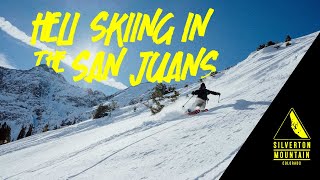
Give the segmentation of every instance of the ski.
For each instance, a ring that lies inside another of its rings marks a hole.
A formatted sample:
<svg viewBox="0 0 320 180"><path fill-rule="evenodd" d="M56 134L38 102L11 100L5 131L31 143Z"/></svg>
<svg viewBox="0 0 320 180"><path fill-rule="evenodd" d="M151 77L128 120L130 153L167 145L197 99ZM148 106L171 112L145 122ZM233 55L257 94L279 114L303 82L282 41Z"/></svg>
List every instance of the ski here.
<svg viewBox="0 0 320 180"><path fill-rule="evenodd" d="M196 110L188 112L186 113L189 115L193 115L197 114L201 112L206 112L209 110L207 109L203 110Z"/></svg>

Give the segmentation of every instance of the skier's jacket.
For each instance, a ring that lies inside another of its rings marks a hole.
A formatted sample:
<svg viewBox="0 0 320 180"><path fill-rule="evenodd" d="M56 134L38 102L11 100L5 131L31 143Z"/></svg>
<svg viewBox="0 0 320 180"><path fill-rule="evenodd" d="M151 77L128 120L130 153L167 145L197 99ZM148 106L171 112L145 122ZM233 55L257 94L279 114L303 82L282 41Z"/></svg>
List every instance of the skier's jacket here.
<svg viewBox="0 0 320 180"><path fill-rule="evenodd" d="M219 92L211 91L207 89L206 88L204 83L202 83L200 89L192 92L192 95L197 95L197 97L202 99L206 101L207 99L208 101L208 99L207 95L211 94L216 95L220 95L220 93Z"/></svg>

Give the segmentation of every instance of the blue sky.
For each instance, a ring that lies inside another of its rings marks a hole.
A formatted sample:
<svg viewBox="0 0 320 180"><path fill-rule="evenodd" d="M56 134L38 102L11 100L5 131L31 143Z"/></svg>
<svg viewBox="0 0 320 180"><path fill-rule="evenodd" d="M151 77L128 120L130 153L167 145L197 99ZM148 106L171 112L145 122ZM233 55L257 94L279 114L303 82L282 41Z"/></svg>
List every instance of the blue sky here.
<svg viewBox="0 0 320 180"><path fill-rule="evenodd" d="M270 40L277 41L283 41L287 34L294 38L312 33L320 30L320 15L319 11L320 3L318 0L308 0L304 1L290 0L284 0L278 1L274 0L264 1L233 0L225 1L193 1L189 0L183 1L169 1L163 0L159 1L141 0L134 1L128 0L119 0L115 1L105 0L64 0L46 1L26 0L22 1L8 0L2 0L0 7L0 55L0 63L19 69L29 69L35 66L36 59L33 54L38 49L29 45L23 41L26 36L31 36L33 28L31 22L35 19L38 12L54 11L67 12L81 12L81 17L77 29L73 47L57 47L52 43L44 43L47 47L55 49L66 50L73 57L83 50L88 49L92 51L103 51L118 54L120 51L114 38L109 47L103 46L103 43L91 43L90 37L96 34L90 28L90 21L101 11L108 11L110 15L115 12L123 13L138 12L147 13L152 17L158 7L163 9L163 14L171 12L176 16L168 22L166 27L172 25L176 27L171 46L153 44L151 40L146 36L142 42L124 44L128 49L128 53L121 66L119 77L113 77L113 81L109 83L112 87L99 83L88 84L84 82L75 83L81 86L100 90L108 94L117 91L117 82L129 86L129 73L137 74L141 60L139 56L139 51L157 51L163 54L167 51L173 54L177 51L181 50L192 53L196 55L201 47L217 50L220 54L217 61L211 63L216 66L218 71L235 64L246 58L257 46ZM181 43L180 39L188 13L193 12L204 16L209 8L213 8L215 11L208 25L205 37L196 37L192 43ZM71 76L79 73L64 65L63 66L67 70L62 74L72 83ZM9 22L12 26L18 28L19 32L9 29L5 29L3 24L4 20ZM197 79L205 73L200 71L198 74ZM58 28L54 28L53 34L57 34ZM14 33L19 34L13 37ZM21 35L22 31L26 35ZM188 80L194 79L189 77Z"/></svg>

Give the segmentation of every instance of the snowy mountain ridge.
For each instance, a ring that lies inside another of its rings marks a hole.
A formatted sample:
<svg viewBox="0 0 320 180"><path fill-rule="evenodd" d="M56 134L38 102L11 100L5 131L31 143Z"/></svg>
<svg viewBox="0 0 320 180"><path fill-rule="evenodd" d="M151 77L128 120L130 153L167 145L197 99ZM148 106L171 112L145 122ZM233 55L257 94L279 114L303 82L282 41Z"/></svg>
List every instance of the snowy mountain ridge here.
<svg viewBox="0 0 320 180"><path fill-rule="evenodd" d="M41 65L28 70L17 70L0 67L0 119L0 123L4 124L4 121L11 129L11 140L16 140L20 131L23 126L28 130L29 126L33 126L32 134L42 132L44 127L48 124L48 129L53 129L54 126L59 127L64 123L68 123L78 122L90 118L91 114L86 111L90 111L92 107L106 100L106 96L102 93L97 91L85 90L75 86L69 85L62 75L55 73L53 69L49 68L45 65Z"/></svg>
<svg viewBox="0 0 320 180"><path fill-rule="evenodd" d="M64 128L39 134L0 146L0 178L7 179L157 179L219 179L253 129L319 33L318 32L292 40L290 47L282 43L253 52L243 61L231 68L205 80L208 89L220 92L221 98L218 104L218 96L209 96L207 107L210 111L193 116L185 115L185 109L181 107L190 98L186 106L190 107L195 98L186 95L199 88L199 83L190 84L186 87L177 87L180 97L174 102L167 102L162 111L154 115L140 102L128 106L128 94L133 94L139 97L154 86L148 84L135 88L130 88L115 95L110 100L119 101L123 104L112 115L98 119L92 119ZM134 106L138 107L135 112Z"/></svg>

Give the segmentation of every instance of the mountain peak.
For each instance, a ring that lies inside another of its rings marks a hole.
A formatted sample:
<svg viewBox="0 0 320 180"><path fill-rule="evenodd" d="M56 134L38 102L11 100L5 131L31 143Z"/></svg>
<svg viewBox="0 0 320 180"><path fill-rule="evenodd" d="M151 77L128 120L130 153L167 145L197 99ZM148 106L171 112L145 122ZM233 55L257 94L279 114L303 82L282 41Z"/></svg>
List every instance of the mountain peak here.
<svg viewBox="0 0 320 180"><path fill-rule="evenodd" d="M36 67L31 68L31 70L42 70L52 73L56 74L56 72L50 67L49 67L45 64L41 64L38 66L34 66Z"/></svg>
<svg viewBox="0 0 320 180"><path fill-rule="evenodd" d="M42 71L47 72L55 76L56 76L66 82L65 78L60 74L55 72L55 70L54 69L50 67L45 64L41 64L38 66L36 66L30 69L30 71L34 71L38 72L36 71L44 72Z"/></svg>
<svg viewBox="0 0 320 180"><path fill-rule="evenodd" d="M65 126L66 122L68 124L82 121L90 118L91 116L92 107L106 101L106 98L104 94L100 92L95 92L91 93L86 90L68 83L61 74L56 73L53 69L45 65L40 65L27 70L15 70L4 68L0 68L0 124L6 122L11 129L11 136L10 140L14 140L18 139L18 135L21 127L28 127L31 125L33 128L32 132L35 134L43 131L43 129L48 123L48 128L52 129L55 127Z"/></svg>

